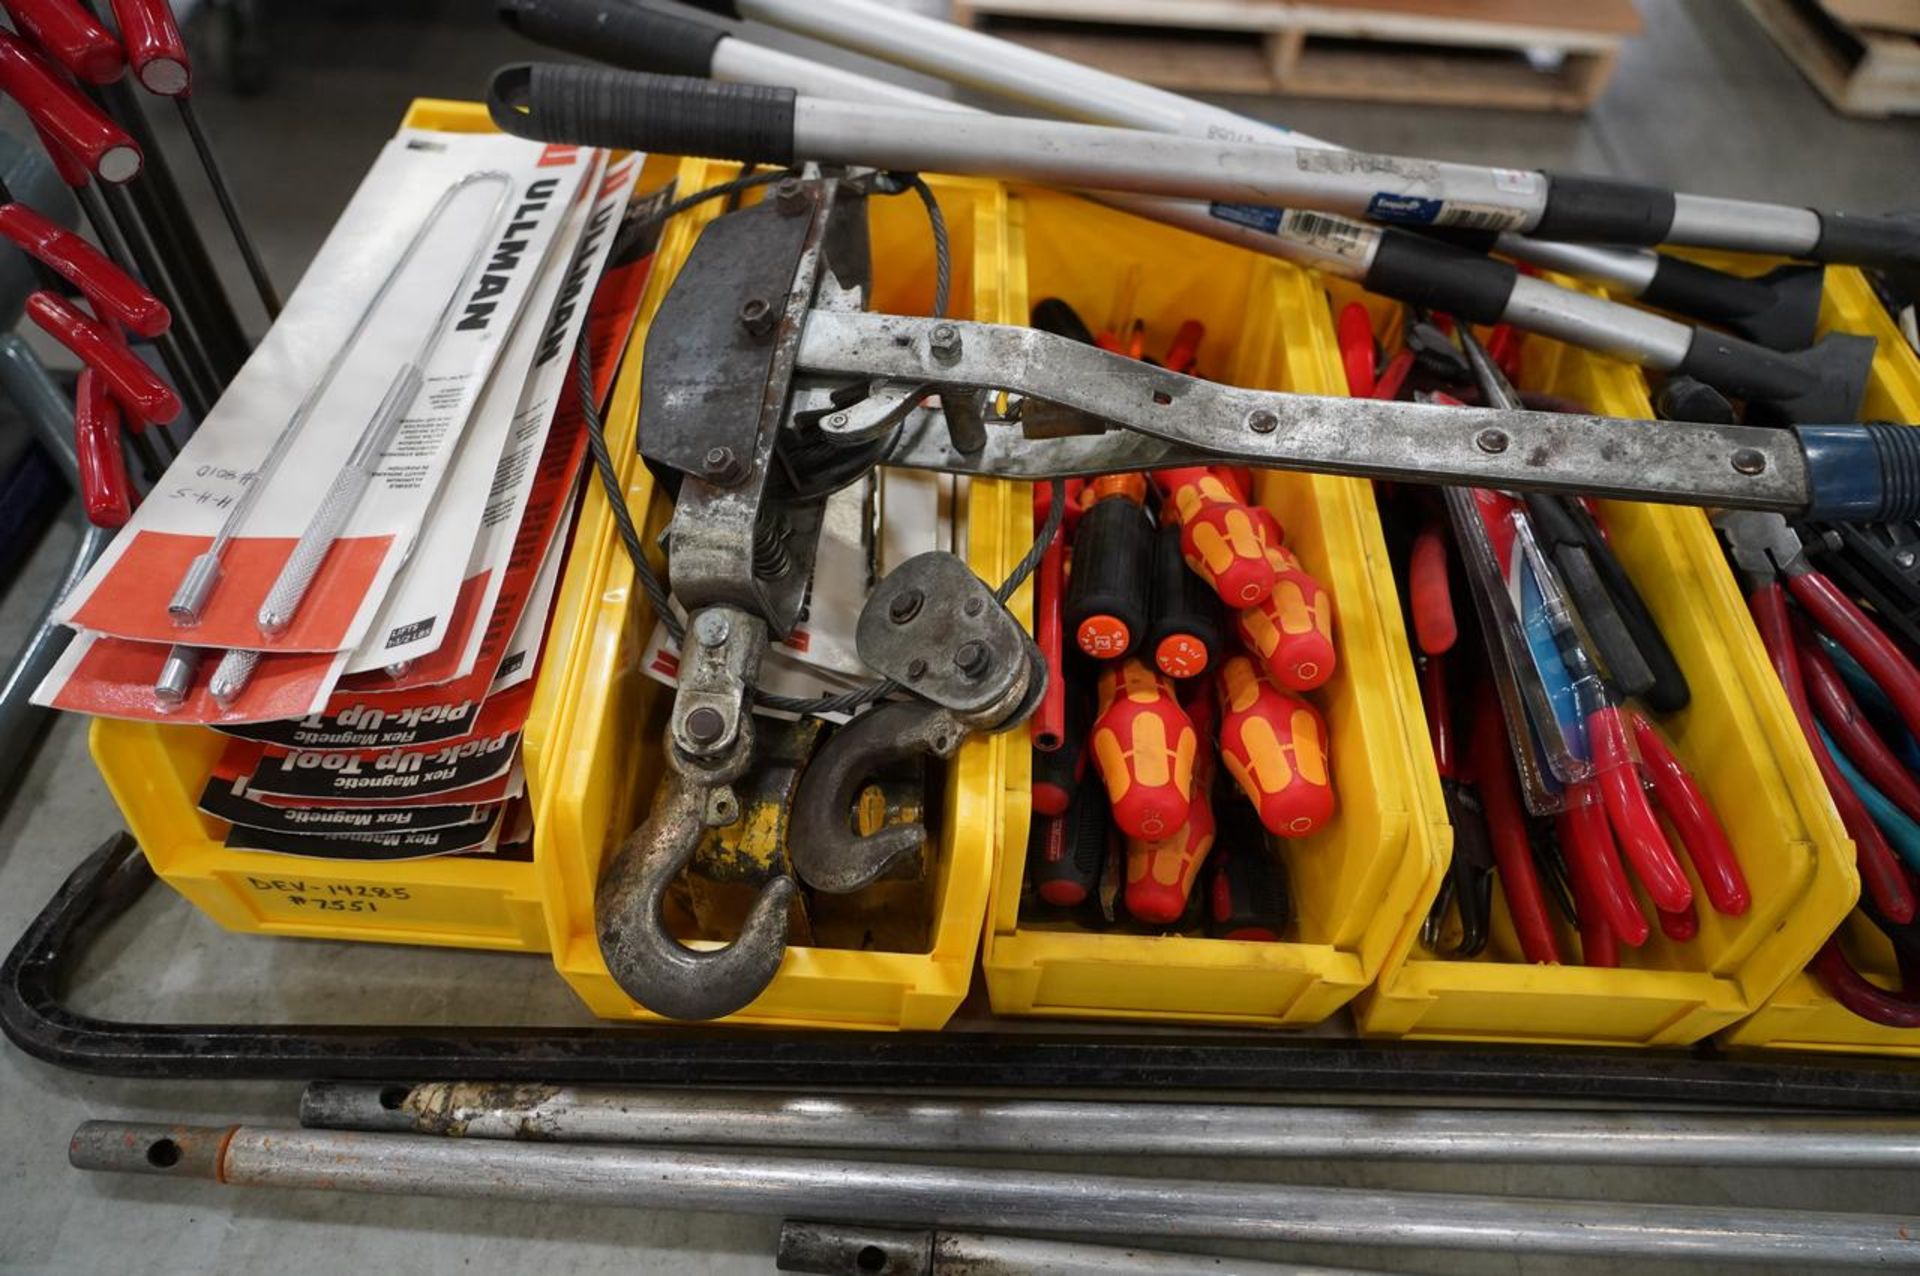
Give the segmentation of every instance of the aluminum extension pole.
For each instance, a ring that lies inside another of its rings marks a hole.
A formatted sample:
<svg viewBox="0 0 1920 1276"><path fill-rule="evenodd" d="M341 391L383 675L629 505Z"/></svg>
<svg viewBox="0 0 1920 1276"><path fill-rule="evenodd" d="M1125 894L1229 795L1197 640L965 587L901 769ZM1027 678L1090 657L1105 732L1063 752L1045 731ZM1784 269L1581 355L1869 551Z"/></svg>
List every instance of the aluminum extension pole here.
<svg viewBox="0 0 1920 1276"><path fill-rule="evenodd" d="M334 1132L97 1121L81 1125L70 1144L69 1161L79 1169L214 1179L224 1184L654 1209L1107 1236L1208 1237L1257 1241L1542 1252L1587 1257L1686 1258L1791 1264L1802 1270L1822 1265L1896 1265L1920 1260L1920 1218L1909 1217L1360 1190L878 1162Z"/></svg>
<svg viewBox="0 0 1920 1276"><path fill-rule="evenodd" d="M1374 1160L1541 1164L1707 1165L1764 1168L1920 1169L1920 1119L1773 1115L1125 1102L767 1093L444 1082L405 1087L315 1081L301 1098L300 1122L309 1127L551 1142L714 1145L784 1149L882 1149L931 1153L1103 1156L1183 1156L1299 1160Z"/></svg>
<svg viewBox="0 0 1920 1276"><path fill-rule="evenodd" d="M1761 408L1767 419L1791 424L1852 419L1856 415L1872 354L1871 340L1835 333L1812 349L1786 354L1517 273L1512 265L1401 230L1311 211L1257 207L1294 189L1283 160L1289 154L1340 155L1332 151L1297 152L1259 144L1209 142L1175 136L890 104L888 111L776 87L591 67L520 63L497 71L488 99L494 120L506 132L545 141L618 146L748 160L798 158L863 165L884 153L883 167L960 171L1096 189L1129 186L1133 192L1114 201L1129 211L1349 278L1382 295L1444 308L1471 322L1506 322L1592 350L1626 357L1655 370L1682 371ZM1191 197L1203 191L1243 209L1241 224L1222 219ZM737 41L721 41L736 66L757 57L769 78L782 66L778 55L731 51ZM1237 168L1227 176L1217 161L1231 153ZM1146 198L1155 194L1187 195L1188 201Z"/></svg>
<svg viewBox="0 0 1920 1276"><path fill-rule="evenodd" d="M1882 265L1889 255L1913 261L1920 228L1883 218L1862 218L1785 205L1669 192L1650 187L1479 166L1408 160L1394 162L1418 167L1419 199L1408 205L1390 199L1375 212L1381 220L1446 221L1447 213L1432 202L1510 212L1506 229L1541 232L1544 238L1639 244L1669 243ZM1242 117L1232 112L872 0L688 0L698 8L764 23L1074 118L1211 140L1264 142L1298 150L1339 151L1326 142ZM1557 183L1567 199L1592 200L1577 218L1546 212ZM1360 169L1378 170L1385 157L1349 152ZM1326 164L1336 172L1343 161L1328 157Z"/></svg>
<svg viewBox="0 0 1920 1276"><path fill-rule="evenodd" d="M777 1270L825 1276L1035 1276L1187 1276L1208 1272L1216 1276L1374 1276L1358 1270L1103 1245L1074 1241L1045 1240L942 1229L898 1230L851 1224L788 1221L782 1223L777 1248Z"/></svg>

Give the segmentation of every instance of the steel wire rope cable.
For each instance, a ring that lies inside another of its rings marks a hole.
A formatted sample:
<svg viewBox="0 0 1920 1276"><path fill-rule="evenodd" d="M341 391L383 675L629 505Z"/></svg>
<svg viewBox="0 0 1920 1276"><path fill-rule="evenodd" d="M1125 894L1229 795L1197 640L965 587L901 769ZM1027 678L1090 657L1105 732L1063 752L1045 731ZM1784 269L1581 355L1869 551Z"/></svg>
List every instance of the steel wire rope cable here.
<svg viewBox="0 0 1920 1276"><path fill-rule="evenodd" d="M577 390L593 464L622 541L640 584L661 622L677 645L684 639L684 627L670 608L668 592L647 558L605 438L604 423L595 392L590 341L584 328L576 347ZM752 687L755 703L778 711L802 715L851 712L900 689L898 683L885 678L836 695L808 698L783 696ZM932 190L918 174L889 175L898 185L884 194L913 189L927 211L935 258L934 318L946 317L951 279L951 256L946 224ZM1051 498L1048 515L1028 551L994 593L1003 604L1029 578L1063 524L1066 504L1064 481L1050 479ZM665 221L703 203L787 178L789 171L746 174L691 194L657 209L629 230L633 233Z"/></svg>

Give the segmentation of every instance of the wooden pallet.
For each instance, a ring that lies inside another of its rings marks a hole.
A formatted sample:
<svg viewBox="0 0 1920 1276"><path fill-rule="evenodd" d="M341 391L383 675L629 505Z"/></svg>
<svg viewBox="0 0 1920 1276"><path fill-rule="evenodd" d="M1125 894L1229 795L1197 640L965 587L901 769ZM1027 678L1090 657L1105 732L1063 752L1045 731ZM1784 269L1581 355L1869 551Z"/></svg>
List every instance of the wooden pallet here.
<svg viewBox="0 0 1920 1276"><path fill-rule="evenodd" d="M1746 6L1781 49L1836 110L1852 115L1875 117L1920 112L1920 40L1913 34L1920 29L1920 4L1901 5L1888 0L1836 0L1824 5L1814 0L1745 0ZM1870 29L1852 24L1856 21L1884 24L1887 29Z"/></svg>
<svg viewBox="0 0 1920 1276"><path fill-rule="evenodd" d="M1587 110L1603 91L1623 42L1640 29L1632 0L1360 0L1354 3L1301 3L1294 0L952 0L952 18L1017 42L1145 82L1173 89L1577 112Z"/></svg>

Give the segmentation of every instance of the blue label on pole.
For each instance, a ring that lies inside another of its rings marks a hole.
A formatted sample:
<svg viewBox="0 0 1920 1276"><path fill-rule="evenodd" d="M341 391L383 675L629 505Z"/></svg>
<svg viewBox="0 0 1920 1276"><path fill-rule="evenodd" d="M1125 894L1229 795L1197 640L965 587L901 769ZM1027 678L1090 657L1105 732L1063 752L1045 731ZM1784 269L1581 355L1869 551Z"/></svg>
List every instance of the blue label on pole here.
<svg viewBox="0 0 1920 1276"><path fill-rule="evenodd" d="M1420 224L1433 224L1444 209L1444 200L1392 194L1382 192L1374 195L1368 203L1367 216L1378 221Z"/></svg>
<svg viewBox="0 0 1920 1276"><path fill-rule="evenodd" d="M1276 233L1280 225L1283 210L1265 206L1212 202L1209 209L1211 215L1215 218L1270 234Z"/></svg>

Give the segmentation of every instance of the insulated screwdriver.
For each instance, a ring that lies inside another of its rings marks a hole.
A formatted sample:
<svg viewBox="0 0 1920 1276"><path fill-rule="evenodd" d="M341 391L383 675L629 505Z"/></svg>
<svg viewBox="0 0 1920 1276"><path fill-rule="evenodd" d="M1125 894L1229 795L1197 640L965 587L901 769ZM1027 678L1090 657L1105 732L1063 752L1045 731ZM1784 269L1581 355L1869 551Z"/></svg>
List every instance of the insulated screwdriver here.
<svg viewBox="0 0 1920 1276"><path fill-rule="evenodd" d="M1164 675L1135 657L1104 665L1098 678L1098 712L1092 728L1090 750L1111 802L1113 823L1126 837L1150 839L1168 835L1186 821L1192 800L1195 757L1199 746L1195 727Z"/></svg>
<svg viewBox="0 0 1920 1276"><path fill-rule="evenodd" d="M1069 662L1062 683L1065 727L1059 747L1052 750L1036 748L1032 751L1032 806L1037 814L1053 816L1066 813L1085 776L1091 715L1087 685L1075 675L1075 665Z"/></svg>
<svg viewBox="0 0 1920 1276"><path fill-rule="evenodd" d="M1088 503L1073 537L1070 571L1062 619L1081 651L1096 658L1113 659L1126 655L1145 639L1149 612L1149 576L1143 569L1152 556L1153 523L1144 506L1147 485L1142 475L1132 473L1103 476L1087 483Z"/></svg>
<svg viewBox="0 0 1920 1276"><path fill-rule="evenodd" d="M1035 576L1033 633L1046 665L1047 683L1029 726L1033 748L1044 753L1060 749L1066 740L1066 679L1063 622L1064 595L1066 576L1067 534L1062 526L1045 549ZM1033 495L1035 529L1043 527L1050 511L1052 484L1034 484Z"/></svg>
<svg viewBox="0 0 1920 1276"><path fill-rule="evenodd" d="M1212 728L1216 716L1211 689L1203 687L1186 707L1195 732L1196 748L1192 769L1191 795L1185 820L1170 833L1155 839L1127 838L1125 904L1132 917L1152 925L1174 925L1186 914L1193 886L1215 841L1216 828L1213 807L1214 751Z"/></svg>
<svg viewBox="0 0 1920 1276"><path fill-rule="evenodd" d="M1107 844L1111 829L1104 793L1099 785L1084 785L1077 790L1072 803L1064 814L1036 818L1029 842L1028 872L1036 895L1052 906L1067 908L1078 907L1096 891L1107 853Z"/></svg>
<svg viewBox="0 0 1920 1276"><path fill-rule="evenodd" d="M1235 655L1222 664L1218 684L1221 711L1219 751L1222 764L1254 806L1265 829L1282 837L1300 837L1311 833L1332 816L1336 804L1330 776L1327 729L1317 710L1304 700L1278 688L1248 655Z"/></svg>
<svg viewBox="0 0 1920 1276"><path fill-rule="evenodd" d="M1279 521L1265 508L1254 509L1254 520L1275 584L1270 594L1237 615L1237 631L1249 650L1258 656L1277 685L1291 692L1309 691L1323 685L1335 671L1338 657L1333 638L1333 604L1329 593L1282 543Z"/></svg>
<svg viewBox="0 0 1920 1276"><path fill-rule="evenodd" d="M1173 678L1191 678L1199 675L1216 665L1224 640L1218 597L1188 566L1181 549L1181 528L1165 524L1156 531L1151 569L1151 618L1143 654L1150 654L1157 669Z"/></svg>
<svg viewBox="0 0 1920 1276"><path fill-rule="evenodd" d="M1249 803L1236 795L1223 795L1219 801L1215 844L1206 867L1206 933L1211 938L1259 942L1280 942L1293 924L1293 911L1285 861L1268 842L1264 829Z"/></svg>
<svg viewBox="0 0 1920 1276"><path fill-rule="evenodd" d="M1163 499L1163 512L1170 508L1179 521L1182 550L1190 567L1231 607L1250 607L1272 592L1274 577L1255 528L1254 516L1243 491L1231 480L1209 467L1186 467L1156 471L1152 478Z"/></svg>

